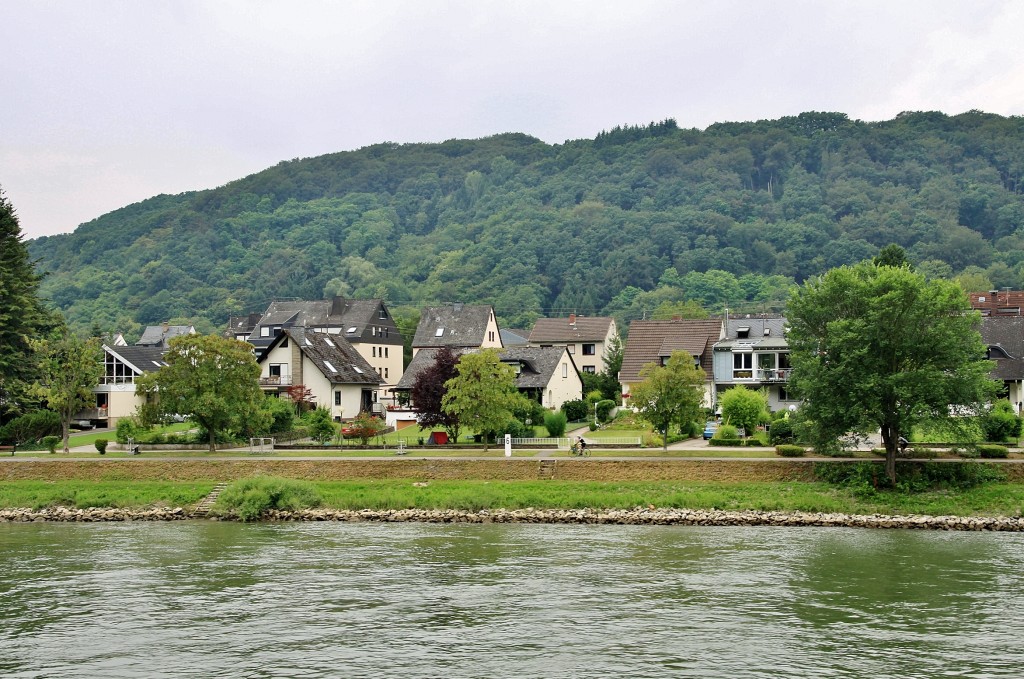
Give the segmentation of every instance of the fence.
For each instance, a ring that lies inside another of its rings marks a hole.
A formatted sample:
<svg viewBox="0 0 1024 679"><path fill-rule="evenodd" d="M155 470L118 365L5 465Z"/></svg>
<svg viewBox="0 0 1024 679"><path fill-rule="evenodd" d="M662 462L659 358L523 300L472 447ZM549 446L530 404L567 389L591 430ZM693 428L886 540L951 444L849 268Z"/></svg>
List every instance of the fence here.
<svg viewBox="0 0 1024 679"><path fill-rule="evenodd" d="M560 450L568 450L571 442L569 438L537 438L512 438L511 442L513 446L550 446L555 447ZM589 446L641 446L641 437L612 437L590 438L584 437L585 443Z"/></svg>

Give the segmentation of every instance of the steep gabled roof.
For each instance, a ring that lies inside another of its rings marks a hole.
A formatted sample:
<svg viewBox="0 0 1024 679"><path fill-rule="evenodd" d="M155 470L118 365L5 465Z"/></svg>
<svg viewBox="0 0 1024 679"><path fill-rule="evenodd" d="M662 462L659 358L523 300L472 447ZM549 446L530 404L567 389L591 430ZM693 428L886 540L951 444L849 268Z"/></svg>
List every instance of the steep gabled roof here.
<svg viewBox="0 0 1024 679"><path fill-rule="evenodd" d="M367 384L378 385L384 382L373 367L369 364L347 340L337 335L315 332L300 328L292 328L285 331L270 347L274 348L286 335L320 371L332 384Z"/></svg>
<svg viewBox="0 0 1024 679"><path fill-rule="evenodd" d="M164 356L169 349L162 347L138 346L115 346L103 345L103 350L134 370L138 374L142 374L155 371L166 365Z"/></svg>
<svg viewBox="0 0 1024 679"><path fill-rule="evenodd" d="M494 311L490 305L469 305L455 304L438 307L429 307L423 310L412 345L416 349L445 346L454 347L480 347L484 342L486 329Z"/></svg>
<svg viewBox="0 0 1024 679"><path fill-rule="evenodd" d="M521 329L501 328L499 332L502 340L502 345L506 347L524 345L528 344L529 332Z"/></svg>
<svg viewBox="0 0 1024 679"><path fill-rule="evenodd" d="M140 346L155 347L166 347L169 340L175 337L195 333L195 328L190 325L158 325L154 326L147 326L136 345Z"/></svg>
<svg viewBox="0 0 1024 679"><path fill-rule="evenodd" d="M410 363L405 369L400 380L392 390L399 391L407 391L412 389L420 374L429 367L434 364L436 355L441 347L425 348L417 352ZM469 353L473 349L454 347L449 347L456 359L465 353Z"/></svg>
<svg viewBox="0 0 1024 679"><path fill-rule="evenodd" d="M990 358L994 359L995 366L991 374L994 378L1002 380L1019 380L1024 379L1024 316L990 316L982 318L980 333L985 344L991 348L999 350L990 350Z"/></svg>
<svg viewBox="0 0 1024 679"><path fill-rule="evenodd" d="M521 389L546 387L560 364L563 356L567 356L574 371L578 372L572 357L563 346L553 347L540 347L518 346L502 349L499 353L501 361L507 363L518 363L522 368L516 379L516 386Z"/></svg>
<svg viewBox="0 0 1024 679"><path fill-rule="evenodd" d="M639 372L648 363L660 363L661 356L669 356L674 347L701 357L701 364L710 379L712 372L712 358L709 349L720 336L722 325L721 319L684 319L680 320L637 320L630 323L629 335L624 348L622 365L619 375L620 381L624 383L639 381ZM700 348L699 352L691 351Z"/></svg>
<svg viewBox="0 0 1024 679"><path fill-rule="evenodd" d="M541 318L537 320L528 338L531 343L550 342L596 342L605 340L613 323L613 319L609 317L597 317L571 316L567 318Z"/></svg>

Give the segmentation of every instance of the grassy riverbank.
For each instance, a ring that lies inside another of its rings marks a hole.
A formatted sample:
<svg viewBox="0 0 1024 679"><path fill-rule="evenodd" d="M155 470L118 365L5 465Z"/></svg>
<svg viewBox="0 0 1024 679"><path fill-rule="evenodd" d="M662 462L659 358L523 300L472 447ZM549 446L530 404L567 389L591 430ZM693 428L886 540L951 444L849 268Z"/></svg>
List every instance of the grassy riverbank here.
<svg viewBox="0 0 1024 679"><path fill-rule="evenodd" d="M660 508L830 512L850 514L915 514L973 516L1018 516L1024 513L1024 484L992 483L961 491L935 491L916 493L878 492L865 495L819 482L734 483L665 481L649 482L502 481L440 480L419 482L407 479L297 481L304 502L335 509L452 509L476 511L483 509L574 509L578 508L619 509L653 506ZM39 508L59 505L78 508L103 507L193 506L213 489L214 482L102 481L67 480L63 481L9 481L0 486L0 507ZM231 508L230 503L222 503L223 510Z"/></svg>

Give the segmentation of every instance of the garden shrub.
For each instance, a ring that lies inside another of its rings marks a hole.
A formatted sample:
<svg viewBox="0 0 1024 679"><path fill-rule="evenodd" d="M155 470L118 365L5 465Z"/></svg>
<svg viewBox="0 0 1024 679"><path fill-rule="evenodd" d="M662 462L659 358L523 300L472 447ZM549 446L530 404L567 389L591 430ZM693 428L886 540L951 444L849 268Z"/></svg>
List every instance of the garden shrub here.
<svg viewBox="0 0 1024 679"><path fill-rule="evenodd" d="M46 436L42 438L42 445L48 449L51 454L54 454L56 451L56 447L62 440L62 438L58 436L54 436Z"/></svg>
<svg viewBox="0 0 1024 679"><path fill-rule="evenodd" d="M272 397L267 397L265 404L267 409L270 413L272 419L267 433L272 434L276 434L289 431L293 428L295 421L295 404L288 400Z"/></svg>
<svg viewBox="0 0 1024 679"><path fill-rule="evenodd" d="M322 499L319 493L310 482L276 477L255 477L235 482L226 487L217 500L217 510L232 511L236 512L242 521L257 520L268 511L274 509L292 511L321 506Z"/></svg>
<svg viewBox="0 0 1024 679"><path fill-rule="evenodd" d="M132 417L122 417L117 421L115 436L117 442L122 445L127 443L128 438L138 439L140 435L149 430L140 424Z"/></svg>
<svg viewBox="0 0 1024 679"><path fill-rule="evenodd" d="M382 434L387 430L387 426L383 420L364 411L355 418L346 424L345 428L351 431L351 435L359 439L361 445L367 446L370 439ZM312 428L317 439L322 441L321 437L326 434L326 429L321 425L316 425ZM331 425L331 432L330 436L334 436L334 423L328 418L327 423ZM319 432L321 436L315 434Z"/></svg>
<svg viewBox="0 0 1024 679"><path fill-rule="evenodd" d="M532 426L513 418L495 432L488 434L488 438L492 440L498 441L502 440L505 434L509 434L513 438L531 438L535 436L535 432Z"/></svg>
<svg viewBox="0 0 1024 679"><path fill-rule="evenodd" d="M616 405L615 401L606 399L597 402L596 407L598 420L603 423L608 421L610 413L614 409Z"/></svg>
<svg viewBox="0 0 1024 679"><path fill-rule="evenodd" d="M980 455L977 445L971 445L969 446L959 447L952 450L954 452L960 457L966 459L977 459Z"/></svg>
<svg viewBox="0 0 1024 679"><path fill-rule="evenodd" d="M94 444L99 454L105 454L107 446L109 442L107 438L99 438L95 440Z"/></svg>
<svg viewBox="0 0 1024 679"><path fill-rule="evenodd" d="M740 439L737 427L730 424L721 424L716 431L712 438L713 439L719 439L738 440Z"/></svg>
<svg viewBox="0 0 1024 679"><path fill-rule="evenodd" d="M712 446L733 447L742 447L744 444L744 440L737 438L718 438L714 437L708 441L708 444Z"/></svg>
<svg viewBox="0 0 1024 679"><path fill-rule="evenodd" d="M788 418L783 418L772 421L769 432L769 440L772 445L789 444L794 443L794 432L792 424Z"/></svg>
<svg viewBox="0 0 1024 679"><path fill-rule="evenodd" d="M329 441L334 437L336 430L335 424L332 420L329 411L324 408L316 408L303 415L303 422L308 428L313 439L323 444Z"/></svg>
<svg viewBox="0 0 1024 679"><path fill-rule="evenodd" d="M560 437L564 436L566 430L567 420L566 414L562 411L555 412L551 411L545 413L543 423L550 437Z"/></svg>
<svg viewBox="0 0 1024 679"><path fill-rule="evenodd" d="M583 400L577 399L564 402L561 407L562 412L564 412L569 422L576 422L584 420L587 416L587 405Z"/></svg>
<svg viewBox="0 0 1024 679"><path fill-rule="evenodd" d="M775 449L777 454L783 457L801 457L805 455L806 451L802 446L787 444L776 445Z"/></svg>
<svg viewBox="0 0 1024 679"><path fill-rule="evenodd" d="M981 424L986 440L991 442L1012 441L1020 437L1022 426L1021 418L1017 416L1013 406L1008 400L999 400L994 403L988 413L981 417Z"/></svg>
<svg viewBox="0 0 1024 679"><path fill-rule="evenodd" d="M980 457L991 459L1008 457L1009 450L1006 446L991 444L979 444L976 447Z"/></svg>
<svg viewBox="0 0 1024 679"><path fill-rule="evenodd" d="M37 410L25 414L11 420L0 429L0 443L17 445L37 442L47 435L58 435L61 429L60 417L57 413L49 410Z"/></svg>
<svg viewBox="0 0 1024 679"><path fill-rule="evenodd" d="M821 481L850 489L857 494L869 495L881 489L893 489L899 492L913 493L937 490L965 490L986 483L1006 480L1006 472L994 465L968 462L958 463L897 461L897 482L894 489L885 474L884 466L878 463L867 462L857 463L837 463L823 462L814 464L814 474Z"/></svg>

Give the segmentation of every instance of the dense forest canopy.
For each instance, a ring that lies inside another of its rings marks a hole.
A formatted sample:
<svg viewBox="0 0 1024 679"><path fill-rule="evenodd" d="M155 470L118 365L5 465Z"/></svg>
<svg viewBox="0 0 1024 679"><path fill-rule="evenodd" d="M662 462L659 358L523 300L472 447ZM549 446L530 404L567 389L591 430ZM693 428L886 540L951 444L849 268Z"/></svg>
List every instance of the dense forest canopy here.
<svg viewBox="0 0 1024 679"><path fill-rule="evenodd" d="M551 145L521 133L432 144L378 144L355 151L289 161L213 190L152 198L99 217L69 234L39 238L27 244L48 275L41 288L76 327L137 332L140 325L187 320L208 331L223 327L229 315L264 309L272 298L315 299L334 294L386 298L393 308L411 313L425 305L453 301L494 304L503 326L529 326L538 315L613 314L621 321L691 311L697 306L753 311L779 309L793 284L836 266L864 260L892 242L903 247L916 267L931 277L961 276L975 287L1021 287L1024 246L1024 119L972 111L951 117L937 112L906 112L889 121L866 123L839 113L810 112L777 120L715 124L704 130L678 128L674 120L602 131L596 138Z"/></svg>

